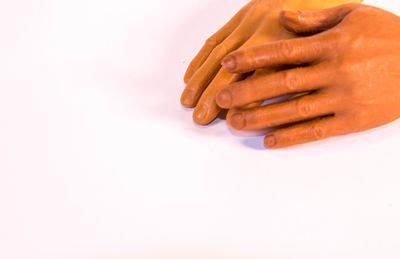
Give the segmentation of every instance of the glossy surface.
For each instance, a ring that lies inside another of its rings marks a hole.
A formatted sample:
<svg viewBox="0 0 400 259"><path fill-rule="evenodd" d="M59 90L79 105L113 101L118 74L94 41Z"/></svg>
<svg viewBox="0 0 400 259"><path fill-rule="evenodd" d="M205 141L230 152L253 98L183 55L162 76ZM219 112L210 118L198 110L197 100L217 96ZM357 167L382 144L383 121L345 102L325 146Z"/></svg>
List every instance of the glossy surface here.
<svg viewBox="0 0 400 259"><path fill-rule="evenodd" d="M241 75L228 73L227 71L221 68L221 60L231 51L245 47L254 46L266 42L291 38L296 35L290 33L280 26L278 20L279 11L285 8L318 9L325 8L351 2L358 2L353 0L330 0L326 1L314 0L252 0L245 6L224 26L207 40L203 47L197 55L192 61L185 74L184 80L187 84L182 94L181 99L182 105L189 108L194 107L193 116L194 121L199 124L204 125L208 124L214 120L221 110L217 105L215 98L218 91L227 84L243 79ZM266 73L261 71L256 71L255 77Z"/></svg>
<svg viewBox="0 0 400 259"><path fill-rule="evenodd" d="M332 136L365 130L386 124L400 117L400 18L384 10L369 6L355 3L324 10L306 11L281 11L280 21L287 30L300 34L312 34L311 36L263 44L258 46L237 51L227 56L223 62L225 68L231 72L248 72L259 68L295 65L295 68L283 70L273 74L229 85L220 92L217 99L220 106L224 108L238 107L257 101L261 101L288 94L306 93L289 100L251 109L240 109L227 116L231 126L241 130L249 130L283 126L265 137L265 146L272 148L279 148L321 139Z"/></svg>

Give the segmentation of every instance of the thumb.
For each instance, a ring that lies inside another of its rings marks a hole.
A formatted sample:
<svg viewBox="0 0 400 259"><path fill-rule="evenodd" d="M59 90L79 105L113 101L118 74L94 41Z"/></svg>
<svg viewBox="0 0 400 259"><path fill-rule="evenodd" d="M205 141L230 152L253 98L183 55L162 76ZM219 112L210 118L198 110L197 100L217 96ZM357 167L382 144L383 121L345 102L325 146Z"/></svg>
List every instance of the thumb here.
<svg viewBox="0 0 400 259"><path fill-rule="evenodd" d="M331 8L327 9L317 10L297 11L293 10L285 10L281 11L280 16L280 21L283 26L289 31L300 34L312 34L324 31L333 27L340 23L343 19L347 15L354 10L360 7L362 4L354 3L346 4Z"/></svg>

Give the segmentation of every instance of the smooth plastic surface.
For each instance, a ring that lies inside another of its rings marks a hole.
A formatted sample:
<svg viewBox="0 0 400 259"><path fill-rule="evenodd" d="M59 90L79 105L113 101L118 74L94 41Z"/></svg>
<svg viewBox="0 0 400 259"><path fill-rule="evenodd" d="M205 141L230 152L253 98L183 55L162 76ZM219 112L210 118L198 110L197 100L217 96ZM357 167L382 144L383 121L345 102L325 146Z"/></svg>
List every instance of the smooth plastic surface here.
<svg viewBox="0 0 400 259"><path fill-rule="evenodd" d="M327 9L317 10L285 10L280 13L280 22L288 31L309 36L272 42L232 52L222 61L225 69L233 73L246 73L257 69L284 66L295 66L272 74L236 83L225 87L217 96L217 103L224 108L240 107L234 112L230 113L227 119L234 128L240 130L250 130L284 126L266 135L265 146L272 148L284 147L318 140L333 136L363 131L390 123L400 117L400 33L400 17L382 9L366 5L351 3ZM241 108L245 105L286 95L303 93L286 101L249 109Z"/></svg>

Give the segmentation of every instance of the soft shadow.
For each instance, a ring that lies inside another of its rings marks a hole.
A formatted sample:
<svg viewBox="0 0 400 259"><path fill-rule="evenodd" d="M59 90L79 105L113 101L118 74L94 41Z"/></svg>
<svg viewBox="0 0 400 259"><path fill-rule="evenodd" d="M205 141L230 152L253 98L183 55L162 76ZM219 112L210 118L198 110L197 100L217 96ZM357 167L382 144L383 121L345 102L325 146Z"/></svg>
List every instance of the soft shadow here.
<svg viewBox="0 0 400 259"><path fill-rule="evenodd" d="M195 127L200 129L204 129L209 128L218 124L222 122L223 122L225 121L219 118L217 118L209 124L205 125L201 125L196 123L193 121L192 122Z"/></svg>
<svg viewBox="0 0 400 259"><path fill-rule="evenodd" d="M271 130L267 129L259 130L248 131L244 131L236 130L232 128L229 128L230 133L235 136L238 137L246 138L257 137L264 136Z"/></svg>
<svg viewBox="0 0 400 259"><path fill-rule="evenodd" d="M263 136L259 136L257 137L247 138L242 141L242 144L249 148L256 150L267 150L264 145L264 138Z"/></svg>

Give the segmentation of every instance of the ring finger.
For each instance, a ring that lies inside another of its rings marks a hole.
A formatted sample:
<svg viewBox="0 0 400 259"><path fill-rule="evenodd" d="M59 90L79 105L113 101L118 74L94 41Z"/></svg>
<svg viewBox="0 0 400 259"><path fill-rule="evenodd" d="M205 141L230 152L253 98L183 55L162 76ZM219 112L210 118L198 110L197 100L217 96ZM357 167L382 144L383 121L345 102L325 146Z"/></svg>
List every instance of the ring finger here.
<svg viewBox="0 0 400 259"><path fill-rule="evenodd" d="M326 115L334 114L337 103L338 102L327 93L323 92L318 92L310 94L304 95L288 101L268 105L245 110L239 110L236 112L229 115L227 119L229 125L238 130L255 130L278 126L315 118Z"/></svg>

